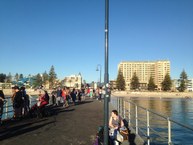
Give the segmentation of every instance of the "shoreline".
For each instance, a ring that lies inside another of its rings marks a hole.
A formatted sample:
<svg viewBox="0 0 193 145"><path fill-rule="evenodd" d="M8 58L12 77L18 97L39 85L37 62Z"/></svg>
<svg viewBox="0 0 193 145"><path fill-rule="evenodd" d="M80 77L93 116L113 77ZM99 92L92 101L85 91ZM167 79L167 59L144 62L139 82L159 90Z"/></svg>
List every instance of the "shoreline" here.
<svg viewBox="0 0 193 145"><path fill-rule="evenodd" d="M118 97L125 97L134 98L136 97L147 98L151 97L149 98L193 98L193 92L134 92L120 91L116 91L112 93L113 96Z"/></svg>
<svg viewBox="0 0 193 145"><path fill-rule="evenodd" d="M30 89L26 89L26 93L31 96L35 95L39 95L39 90L37 89L38 90ZM4 95L8 96L12 96L12 89L3 89ZM52 90L48 90L48 93L52 92L50 91Z"/></svg>
<svg viewBox="0 0 193 145"><path fill-rule="evenodd" d="M112 96L119 97L126 97L133 98L131 97L135 98L136 97L147 98L151 97L149 98L193 98L193 92L139 92L123 91L113 91L112 94ZM39 94L39 90L30 89L26 89L27 94L33 96L33 95L37 95ZM12 89L3 89L4 94L7 96L11 96L12 94ZM48 94L49 93L53 90L48 90Z"/></svg>

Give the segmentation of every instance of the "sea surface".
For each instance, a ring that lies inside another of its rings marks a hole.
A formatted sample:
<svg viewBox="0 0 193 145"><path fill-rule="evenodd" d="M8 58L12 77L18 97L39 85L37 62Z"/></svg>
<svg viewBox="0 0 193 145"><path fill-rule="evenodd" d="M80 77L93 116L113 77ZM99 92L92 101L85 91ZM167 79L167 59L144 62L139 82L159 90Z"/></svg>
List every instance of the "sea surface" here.
<svg viewBox="0 0 193 145"><path fill-rule="evenodd" d="M10 96L5 96L6 100L6 104L5 102L4 107L3 113L4 112L2 116L2 120L12 118L13 116L13 109L12 102ZM36 102L37 96L30 96L30 107L34 105L37 101Z"/></svg>
<svg viewBox="0 0 193 145"><path fill-rule="evenodd" d="M167 98L137 98L135 97L130 100L138 105L151 110L171 119L182 124L184 124L193 128L193 99L191 98L177 98L173 99ZM156 136L152 130L150 136L155 138L151 138L151 144L160 145L168 144L167 140L162 139L162 137L166 137L167 139L168 133L168 123L167 119L165 119L152 113L150 113L150 127L151 127L158 132L159 132L160 136ZM172 123L172 143L176 145L193 145L193 131L185 128L175 123ZM139 120L140 118L141 122L146 122L147 119L146 110L140 109L138 107ZM141 123L139 123L140 128L146 132L146 126ZM133 111L133 117L135 110L134 106L133 104L133 108L131 104L131 114Z"/></svg>

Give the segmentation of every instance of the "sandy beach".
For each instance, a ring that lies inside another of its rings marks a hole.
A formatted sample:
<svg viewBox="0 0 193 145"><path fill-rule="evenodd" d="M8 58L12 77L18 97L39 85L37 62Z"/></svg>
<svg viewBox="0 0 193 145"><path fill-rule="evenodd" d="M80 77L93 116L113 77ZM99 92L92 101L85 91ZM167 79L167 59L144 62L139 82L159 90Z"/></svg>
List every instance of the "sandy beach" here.
<svg viewBox="0 0 193 145"><path fill-rule="evenodd" d="M123 91L116 91L112 93L112 96L121 97L147 97L162 98L193 98L193 92L139 92Z"/></svg>
<svg viewBox="0 0 193 145"><path fill-rule="evenodd" d="M193 98L193 92L140 92L124 91L113 91L112 94L112 96L119 97L147 97L164 98ZM30 89L26 89L27 94L32 95L37 95L39 94L39 90ZM12 94L12 90L10 89L3 89L4 94L7 96L13 95ZM52 90L48 90L49 94L51 91Z"/></svg>
<svg viewBox="0 0 193 145"><path fill-rule="evenodd" d="M39 94L39 90L30 89L26 89L27 94L30 95L38 95ZM7 96L11 96L12 94L12 89L3 89L4 94ZM48 90L48 93L52 92L50 91L52 90Z"/></svg>

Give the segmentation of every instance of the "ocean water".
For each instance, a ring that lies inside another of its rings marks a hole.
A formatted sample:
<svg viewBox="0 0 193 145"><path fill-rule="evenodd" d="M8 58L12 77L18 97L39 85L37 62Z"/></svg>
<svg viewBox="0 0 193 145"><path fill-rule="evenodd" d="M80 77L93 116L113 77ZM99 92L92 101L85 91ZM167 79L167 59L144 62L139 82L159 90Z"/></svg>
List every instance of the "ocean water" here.
<svg viewBox="0 0 193 145"><path fill-rule="evenodd" d="M161 98L138 98L134 97L130 100L135 103L139 106L149 109L173 120L180 123L184 124L193 128L193 99L189 98L177 98L173 99L165 98L159 99ZM152 128L160 134L160 136L158 136L151 130L150 129L151 145L164 145L168 144L167 140L168 134L168 122L167 120L152 113L150 113L150 127ZM175 123L171 123L172 131L171 133L172 137L172 143L175 145L193 145L193 131L187 129ZM146 110L140 109L138 106L138 111L139 125L140 129L144 131L146 134L147 130L146 128L147 120ZM131 105L131 117L133 124L135 121L135 109L134 105ZM147 138L140 133L141 137L142 135L145 141L146 139ZM126 105L127 110L128 109L128 105ZM126 118L128 115L128 113L126 113ZM134 126L136 125L132 124L134 128ZM164 139L161 138L163 137Z"/></svg>
<svg viewBox="0 0 193 145"><path fill-rule="evenodd" d="M5 102L4 107L3 113L4 112L2 116L2 120L12 118L13 116L13 109L12 102L10 96L5 96L6 100L6 104ZM37 96L30 96L30 104L31 102L30 107L34 105L37 101L36 102Z"/></svg>

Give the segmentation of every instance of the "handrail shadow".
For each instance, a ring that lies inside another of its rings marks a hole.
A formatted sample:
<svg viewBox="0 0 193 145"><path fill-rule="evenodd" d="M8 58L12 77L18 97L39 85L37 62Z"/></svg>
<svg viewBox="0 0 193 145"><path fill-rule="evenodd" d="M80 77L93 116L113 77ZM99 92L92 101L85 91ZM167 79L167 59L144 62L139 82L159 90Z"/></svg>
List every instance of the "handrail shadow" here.
<svg viewBox="0 0 193 145"><path fill-rule="evenodd" d="M55 123L55 121L50 121L42 124L38 124L43 121L36 121L38 122L34 122L26 123L21 125L15 126L8 128L6 128L2 133L1 131L0 137L0 141L13 137L21 135L26 133L29 132L36 130L50 124ZM36 123L38 123L37 125L33 126L32 125Z"/></svg>

